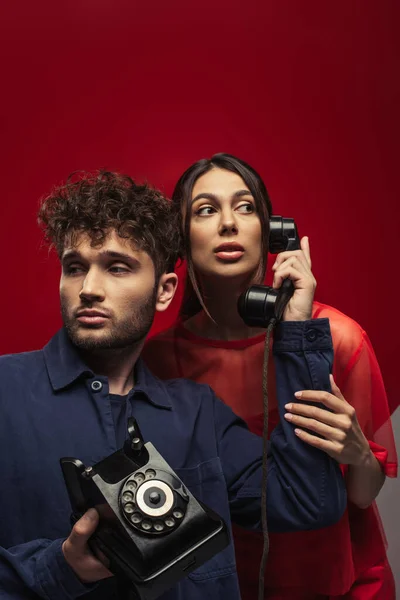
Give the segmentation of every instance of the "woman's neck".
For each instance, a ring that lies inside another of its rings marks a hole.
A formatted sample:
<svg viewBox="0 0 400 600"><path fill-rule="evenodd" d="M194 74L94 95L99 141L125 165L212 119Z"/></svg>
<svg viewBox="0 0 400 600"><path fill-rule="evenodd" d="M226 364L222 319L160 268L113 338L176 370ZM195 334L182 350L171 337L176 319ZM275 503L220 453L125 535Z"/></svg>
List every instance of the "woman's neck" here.
<svg viewBox="0 0 400 600"><path fill-rule="evenodd" d="M208 292L204 289L203 298L210 316L209 317L203 309L184 323L184 327L196 335L211 339L231 341L242 339L247 339L265 333L265 329L257 328L252 328L246 325L238 313L237 302L240 295L244 288L224 281L225 282L211 285Z"/></svg>

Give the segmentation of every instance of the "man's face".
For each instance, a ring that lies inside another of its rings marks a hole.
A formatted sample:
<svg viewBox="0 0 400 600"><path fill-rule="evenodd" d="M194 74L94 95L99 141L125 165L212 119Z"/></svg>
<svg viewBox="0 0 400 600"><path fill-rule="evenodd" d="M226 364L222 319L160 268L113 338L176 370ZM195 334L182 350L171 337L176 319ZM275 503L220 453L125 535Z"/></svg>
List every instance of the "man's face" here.
<svg viewBox="0 0 400 600"><path fill-rule="evenodd" d="M83 350L112 349L123 348L142 341L151 327L157 302L157 289L154 265L152 260L146 252L134 248L132 242L120 237L112 229L101 248L91 248L89 235L83 233L78 237L74 246L66 246L61 258L62 272L60 283L60 293L62 317L70 338L74 345Z"/></svg>

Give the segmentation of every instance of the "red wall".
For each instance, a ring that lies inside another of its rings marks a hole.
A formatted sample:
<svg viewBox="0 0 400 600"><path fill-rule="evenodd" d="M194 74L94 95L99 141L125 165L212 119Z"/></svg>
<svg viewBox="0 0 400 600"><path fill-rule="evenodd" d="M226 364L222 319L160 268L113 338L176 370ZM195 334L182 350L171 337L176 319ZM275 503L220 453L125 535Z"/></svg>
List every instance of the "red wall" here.
<svg viewBox="0 0 400 600"><path fill-rule="evenodd" d="M338 0L333 4L316 0L247 0L204 0L196 5L188 1L80 0L37 1L15 0L3 5L0 20L2 161L0 198L2 275L0 353L32 349L43 345L60 324L58 309L58 264L42 247L35 220L38 198L75 169L115 168L164 187L168 194L181 171L193 161L221 150L236 154L253 164L265 178L277 214L296 217L301 234L309 234L318 284L317 299L332 304L357 320L369 332L381 365L392 406L397 405L398 322L389 310L398 299L398 176L400 125L399 41L400 5L397 0ZM155 325L157 329L174 319L174 310Z"/></svg>

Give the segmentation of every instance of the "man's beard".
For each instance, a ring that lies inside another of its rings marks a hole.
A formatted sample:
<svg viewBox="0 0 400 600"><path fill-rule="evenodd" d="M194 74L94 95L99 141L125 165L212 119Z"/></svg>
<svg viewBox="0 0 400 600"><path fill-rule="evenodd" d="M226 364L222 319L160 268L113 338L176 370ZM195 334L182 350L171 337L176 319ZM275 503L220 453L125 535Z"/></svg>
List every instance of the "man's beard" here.
<svg viewBox="0 0 400 600"><path fill-rule="evenodd" d="M150 329L154 319L157 289L155 288L153 294L140 305L136 305L129 315L116 323L111 331L101 337L96 335L91 336L89 328L86 328L86 334L82 335L82 326L72 317L68 315L68 309L61 298L61 311L63 322L72 343L79 349L84 351L111 350L121 349L135 345L143 341Z"/></svg>

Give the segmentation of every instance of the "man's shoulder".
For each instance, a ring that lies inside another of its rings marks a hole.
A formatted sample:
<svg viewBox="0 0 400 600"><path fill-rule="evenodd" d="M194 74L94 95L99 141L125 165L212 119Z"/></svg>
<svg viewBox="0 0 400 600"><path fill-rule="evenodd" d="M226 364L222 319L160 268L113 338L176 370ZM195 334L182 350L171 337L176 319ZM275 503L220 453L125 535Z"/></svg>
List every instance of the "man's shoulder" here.
<svg viewBox="0 0 400 600"><path fill-rule="evenodd" d="M158 377L150 370L158 385L162 387L164 391L168 396L172 406L180 409L187 405L189 410L193 410L197 406L199 410L205 409L213 404L215 397L215 393L209 385L204 383L199 383L189 379L178 377L179 378L162 379Z"/></svg>
<svg viewBox="0 0 400 600"><path fill-rule="evenodd" d="M39 350L26 351L15 353L0 355L0 365L5 366L15 364L22 364L24 365L36 362L39 362L43 360L43 349L37 349Z"/></svg>
<svg viewBox="0 0 400 600"><path fill-rule="evenodd" d="M18 376L21 372L25 378L29 375L30 369L35 368L35 369L44 364L43 353L43 349L38 350L29 351L4 355L0 356L0 368L1 378Z"/></svg>
<svg viewBox="0 0 400 600"><path fill-rule="evenodd" d="M203 383L199 383L190 379L182 378L177 378L162 380L157 377L159 384L164 385L167 392L175 398L187 398L195 396L200 397L215 395L212 389L208 384Z"/></svg>

